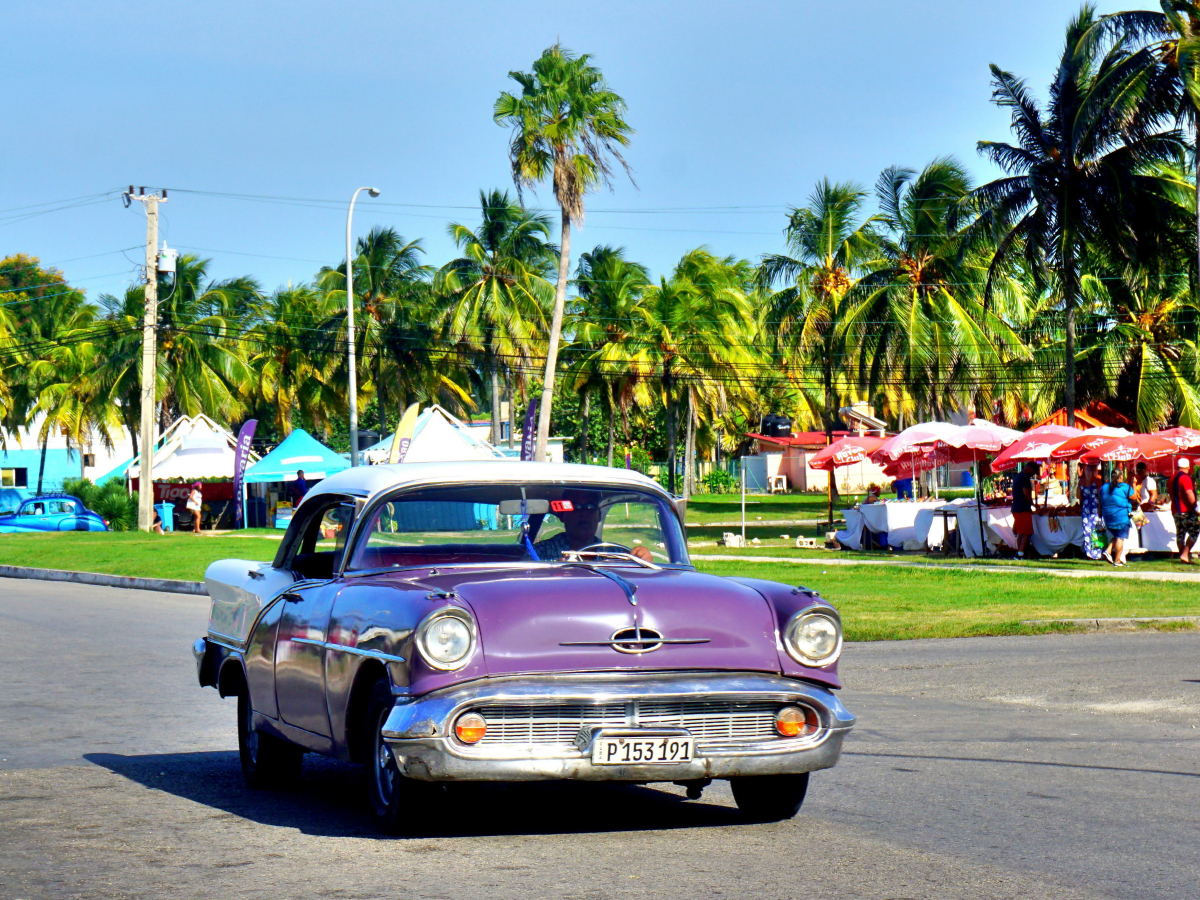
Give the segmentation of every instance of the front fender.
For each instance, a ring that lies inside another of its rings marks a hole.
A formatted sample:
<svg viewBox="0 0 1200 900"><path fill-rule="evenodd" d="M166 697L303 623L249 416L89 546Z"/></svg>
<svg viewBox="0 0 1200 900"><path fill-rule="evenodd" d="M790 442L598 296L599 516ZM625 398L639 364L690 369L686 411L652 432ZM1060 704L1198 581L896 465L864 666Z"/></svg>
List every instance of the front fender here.
<svg viewBox="0 0 1200 900"><path fill-rule="evenodd" d="M776 642L781 671L785 675L816 681L837 689L842 687L837 670L837 662L821 667L804 666L796 662L783 646L782 637L788 623L797 612L816 605L833 606L816 592L804 587L795 587L762 579L739 577L731 577L727 580L735 581L755 590L765 598L773 609L776 621Z"/></svg>

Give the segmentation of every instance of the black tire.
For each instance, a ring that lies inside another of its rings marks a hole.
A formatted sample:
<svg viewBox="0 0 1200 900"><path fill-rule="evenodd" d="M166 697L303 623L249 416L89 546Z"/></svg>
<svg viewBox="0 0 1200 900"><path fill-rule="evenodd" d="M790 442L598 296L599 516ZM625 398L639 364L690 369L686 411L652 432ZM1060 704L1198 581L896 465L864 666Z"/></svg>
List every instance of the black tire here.
<svg viewBox="0 0 1200 900"><path fill-rule="evenodd" d="M730 782L733 795L740 811L747 820L755 822L774 822L792 818L800 810L806 794L809 778L809 773L797 774L732 778Z"/></svg>
<svg viewBox="0 0 1200 900"><path fill-rule="evenodd" d="M368 796L377 827L383 833L393 835L408 835L439 827L443 785L409 779L399 772L394 757L382 737L382 728L395 703L388 677L381 677L372 688L363 725L367 732L361 738L361 746L367 749L366 767Z"/></svg>
<svg viewBox="0 0 1200 900"><path fill-rule="evenodd" d="M275 736L257 731L253 728L251 703L247 685L243 681L238 694L238 724L239 754L243 774L249 788L262 789L284 786L298 779L302 763L303 751L298 747Z"/></svg>

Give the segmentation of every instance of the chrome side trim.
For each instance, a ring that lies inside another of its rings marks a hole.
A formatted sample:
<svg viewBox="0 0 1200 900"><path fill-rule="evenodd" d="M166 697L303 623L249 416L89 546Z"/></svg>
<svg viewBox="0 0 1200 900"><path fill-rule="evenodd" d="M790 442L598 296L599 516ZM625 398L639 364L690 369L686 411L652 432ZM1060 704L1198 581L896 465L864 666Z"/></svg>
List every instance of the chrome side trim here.
<svg viewBox="0 0 1200 900"><path fill-rule="evenodd" d="M313 639L291 638L290 640L295 643L319 647L329 650L339 651L367 658L375 659L384 662L402 663L406 661L403 657L388 654L378 651Z"/></svg>
<svg viewBox="0 0 1200 900"><path fill-rule="evenodd" d="M233 637L216 632L210 631L207 634L210 642L231 650L239 652L244 652L248 642L243 642Z"/></svg>

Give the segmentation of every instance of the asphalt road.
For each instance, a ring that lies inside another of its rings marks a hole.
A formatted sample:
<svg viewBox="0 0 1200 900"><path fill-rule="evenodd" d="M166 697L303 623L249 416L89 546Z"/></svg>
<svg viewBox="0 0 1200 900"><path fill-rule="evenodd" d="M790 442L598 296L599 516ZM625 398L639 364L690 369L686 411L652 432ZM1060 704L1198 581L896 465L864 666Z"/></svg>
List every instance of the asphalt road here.
<svg viewBox="0 0 1200 900"><path fill-rule="evenodd" d="M203 631L208 607L203 598L0 578L0 898L69 897L744 898L1200 898L1200 635L1151 633L1074 635L849 645L844 655L845 702L860 719L837 769L815 774L805 806L796 820L772 825L742 825L726 786L714 783L699 802L686 801L678 788L553 785L461 789L453 795L455 831L418 839L384 839L373 834L356 768L307 756L303 779L292 792L256 793L243 787L236 757L234 704L196 686L189 644Z"/></svg>

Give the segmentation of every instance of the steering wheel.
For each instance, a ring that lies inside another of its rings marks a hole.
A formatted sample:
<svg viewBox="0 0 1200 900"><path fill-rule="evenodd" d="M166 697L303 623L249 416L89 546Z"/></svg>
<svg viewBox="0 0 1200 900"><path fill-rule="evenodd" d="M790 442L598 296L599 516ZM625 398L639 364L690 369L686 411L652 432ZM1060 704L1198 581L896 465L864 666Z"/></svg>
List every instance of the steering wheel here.
<svg viewBox="0 0 1200 900"><path fill-rule="evenodd" d="M630 548L613 542L606 542L602 541L580 548L579 552L585 552L595 550L606 547L611 548L615 548L624 553L631 553Z"/></svg>

